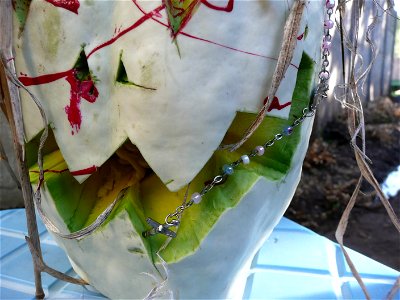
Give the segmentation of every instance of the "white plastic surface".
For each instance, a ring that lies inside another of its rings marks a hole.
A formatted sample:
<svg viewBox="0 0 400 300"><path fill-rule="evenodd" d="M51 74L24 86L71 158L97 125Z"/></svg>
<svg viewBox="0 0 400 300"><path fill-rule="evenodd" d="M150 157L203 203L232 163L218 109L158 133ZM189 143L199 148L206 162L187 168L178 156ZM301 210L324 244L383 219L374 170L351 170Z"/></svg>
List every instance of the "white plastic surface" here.
<svg viewBox="0 0 400 300"><path fill-rule="evenodd" d="M252 299L359 299L364 298L361 290L348 268L338 245L287 219L283 218L273 232L270 237L253 260L244 295L236 295L237 298ZM26 230L25 213L23 209L0 211L1 270L0 285L0 299L34 299L34 290L32 264L29 250L24 240ZM400 273L350 249L350 254L363 279L373 299L384 299ZM82 287L58 281L48 275L44 274L43 279L44 288L48 299L104 299L101 295ZM73 275L73 271L64 253L54 242L46 231L43 225L39 221L39 229L44 257L47 263L58 270ZM394 299L400 299L398 293Z"/></svg>

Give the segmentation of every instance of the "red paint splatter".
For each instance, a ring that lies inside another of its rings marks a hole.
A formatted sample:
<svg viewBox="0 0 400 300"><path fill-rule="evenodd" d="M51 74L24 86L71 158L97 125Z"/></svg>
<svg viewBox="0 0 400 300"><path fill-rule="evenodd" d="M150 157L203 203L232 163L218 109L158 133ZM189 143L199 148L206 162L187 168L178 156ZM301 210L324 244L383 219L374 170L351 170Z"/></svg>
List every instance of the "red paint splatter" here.
<svg viewBox="0 0 400 300"><path fill-rule="evenodd" d="M35 77L20 76L19 80L26 86L44 84L52 82L60 79L65 78L70 85L70 104L64 108L67 115L69 121L72 128L72 134L76 133L80 130L82 119L80 107L81 97L91 103L95 102L99 94L97 89L93 81L89 75L89 79L81 81L76 77L77 70L73 69L67 71Z"/></svg>
<svg viewBox="0 0 400 300"><path fill-rule="evenodd" d="M201 3L208 7L208 8L219 11L231 12L233 9L234 4L234 0L228 0L228 2L226 6L224 7L217 6L211 3L210 3L206 0L202 0Z"/></svg>
<svg viewBox="0 0 400 300"><path fill-rule="evenodd" d="M279 59L272 57L267 56L247 51L246 51L232 47L213 41L196 36L187 33L183 31L182 30L179 34L193 39L211 44L217 46L230 50L241 53L266 59L274 60L276 61ZM132 0L132 1L135 5L142 13L146 15L147 13L137 2L137 0ZM151 18L152 20L163 26L167 28L171 28L168 24L164 23L163 22L152 17ZM297 69L298 69L298 66L297 66L292 63L290 63L291 66Z"/></svg>
<svg viewBox="0 0 400 300"><path fill-rule="evenodd" d="M47 1L49 3L53 4L54 6L63 8L72 12L76 14L78 14L78 10L80 6L80 4L79 0L44 0Z"/></svg>
<svg viewBox="0 0 400 300"><path fill-rule="evenodd" d="M304 31L302 34L297 37L297 40L302 40L304 36Z"/></svg>
<svg viewBox="0 0 400 300"><path fill-rule="evenodd" d="M64 78L65 78L70 85L70 105L66 106L65 110L72 128L72 134L80 130L82 119L80 105L81 97L91 103L95 102L99 94L97 89L93 81L90 77L86 80L80 81L76 76L76 70L72 69L67 71L35 77L29 77L22 73L19 79L25 86L45 84ZM165 7L165 3L159 6L150 12L146 12L138 5L136 0L132 0L135 5L144 15L133 24L121 31L118 28L116 36L94 48L86 57L86 59L99 50L112 44L120 38L132 30L138 27L150 18L165 27L170 28L170 26L154 18L155 17L160 17L160 13ZM274 60L278 59L242 50L228 46L209 40L189 34L182 31L179 33L190 38L218 46L234 51L246 54ZM57 6L62 7L77 13L79 6L79 0L45 0ZM220 7L210 3L206 0L201 0L203 4L212 9L229 12L232 11L234 0L228 0L228 4L224 7ZM279 102L275 103L275 97L269 111L273 109L280 109L290 104L290 102L285 104L280 108ZM298 68L296 65L291 64L293 67Z"/></svg>
<svg viewBox="0 0 400 300"><path fill-rule="evenodd" d="M285 103L281 105L279 101L278 97L275 96L272 101L268 109L268 113L269 112L275 109L276 110L281 110L286 107L291 105L291 103L290 101ZM267 102L268 100L268 97L266 97L263 102L264 106Z"/></svg>
<svg viewBox="0 0 400 300"><path fill-rule="evenodd" d="M159 6L153 10L143 16L132 25L118 33L116 36L105 42L96 47L87 55L87 60L93 54L97 51L103 48L112 44L124 35L132 30L136 28L155 15L165 8L165 4Z"/></svg>
<svg viewBox="0 0 400 300"><path fill-rule="evenodd" d="M97 89L94 84L93 80L90 77L88 80L80 81L77 77L74 69L66 78L70 85L70 105L65 107L65 112L67 113L68 119L73 130L71 134L74 134L74 129L76 133L80 130L82 119L80 107L81 98L83 98L89 102L94 103L99 95Z"/></svg>
<svg viewBox="0 0 400 300"><path fill-rule="evenodd" d="M97 171L97 167L94 164L93 166L83 169L69 172L71 173L71 175L75 176L84 175L88 175L92 174Z"/></svg>

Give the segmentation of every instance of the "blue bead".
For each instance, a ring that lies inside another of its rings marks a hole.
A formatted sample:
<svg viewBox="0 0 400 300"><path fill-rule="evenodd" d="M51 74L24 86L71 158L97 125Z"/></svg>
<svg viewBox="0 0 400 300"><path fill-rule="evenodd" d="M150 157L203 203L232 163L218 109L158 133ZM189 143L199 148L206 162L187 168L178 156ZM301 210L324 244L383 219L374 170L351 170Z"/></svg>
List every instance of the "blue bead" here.
<svg viewBox="0 0 400 300"><path fill-rule="evenodd" d="M291 135L293 131L293 127L289 126L285 128L284 127L283 133L286 135Z"/></svg>
<svg viewBox="0 0 400 300"><path fill-rule="evenodd" d="M232 166L230 165L224 165L223 168L222 167L224 173L228 175L232 175L234 172L234 170Z"/></svg>

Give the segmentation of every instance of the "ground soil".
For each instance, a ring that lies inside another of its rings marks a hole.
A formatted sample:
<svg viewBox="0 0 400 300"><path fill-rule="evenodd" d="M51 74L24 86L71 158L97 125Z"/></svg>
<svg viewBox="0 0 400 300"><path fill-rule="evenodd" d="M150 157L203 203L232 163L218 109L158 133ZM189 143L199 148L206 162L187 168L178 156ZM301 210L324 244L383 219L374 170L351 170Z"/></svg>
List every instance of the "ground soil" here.
<svg viewBox="0 0 400 300"><path fill-rule="evenodd" d="M350 145L346 122L344 117L340 117L328 124L320 137L312 140L304 165L302 178L294 198L285 216L334 241L334 234L341 215L354 189L360 174ZM391 222L385 210L372 187L364 183L361 189L362 193L358 196L356 205L352 211L345 237L345 245L393 268L400 270L400 236ZM371 167L378 181L383 182L387 175L400 165L400 104L392 102L388 97L379 102L369 104L365 111L366 125L366 143L367 155L372 161ZM400 216L400 192L389 200L397 215Z"/></svg>

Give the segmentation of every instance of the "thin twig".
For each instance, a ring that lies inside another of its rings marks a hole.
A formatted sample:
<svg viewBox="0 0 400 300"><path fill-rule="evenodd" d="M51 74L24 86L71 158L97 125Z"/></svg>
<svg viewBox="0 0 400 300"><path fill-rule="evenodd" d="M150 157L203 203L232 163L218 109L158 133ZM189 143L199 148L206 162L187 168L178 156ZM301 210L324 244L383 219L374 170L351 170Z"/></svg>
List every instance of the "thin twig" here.
<svg viewBox="0 0 400 300"><path fill-rule="evenodd" d="M41 272L45 272L54 277L60 280L74 284L82 285L86 285L88 284L85 280L77 278L74 278L70 276L56 270L46 265L42 257L38 252L35 247L34 247L30 238L26 236L25 239L27 243L32 254L33 260L34 260L34 264L38 266L41 271Z"/></svg>
<svg viewBox="0 0 400 300"><path fill-rule="evenodd" d="M0 1L0 26L4 32L0 36L0 52L1 56L0 63L0 82L2 101L2 107L6 112L6 116L10 126L13 139L14 150L16 155L18 172L20 177L20 183L25 206L28 233L29 237L26 237L31 253L33 261L35 286L36 290L35 297L42 300L45 296L42 285L41 272L46 272L55 277L62 280L68 279L69 282L73 282L81 284L85 284L82 280L76 279L69 280L67 275L63 274L51 268L44 264L42 255L34 205L32 188L30 182L28 167L25 154L24 129L21 105L18 88L8 80L9 78L8 73L15 73L13 62L6 59L12 57L12 40L13 24L12 19L13 13L11 0L6 1Z"/></svg>
<svg viewBox="0 0 400 300"><path fill-rule="evenodd" d="M16 157L18 171L20 178L21 189L24 201L27 224L28 234L31 239L32 244L41 258L41 249L32 194L32 190L29 178L28 168L25 155L24 138L24 131L22 118L21 105L17 87L8 82L4 66L1 59L0 68L0 83L3 101L2 109L5 109L7 118L10 125L13 141L14 149ZM13 57L12 44L13 22L13 15L12 0L0 1L0 27L2 30L2 34L0 34L0 50L3 55L9 58ZM35 294L36 298L41 299L45 297L42 285L41 274L39 267L34 263L34 268ZM15 68L12 64L11 68Z"/></svg>
<svg viewBox="0 0 400 300"><path fill-rule="evenodd" d="M20 168L21 184L24 199L28 230L29 237L26 237L27 242L31 252L34 265L35 278L36 294L36 298L43 299L45 295L42 287L41 278L41 272L45 272L53 276L58 279L73 283L81 284L87 284L84 280L73 278L54 269L46 265L43 260L40 244L39 234L38 234L35 211L33 203L33 194L30 182L27 164L24 155L24 145L20 145L17 138L14 138L14 146L17 158L18 166ZM1 59L1 66L0 71L2 87L5 97L5 102L9 120L13 121L15 117L12 111L12 107L19 99L18 94L10 95L9 88L17 86L7 82L6 69ZM10 126L14 137L16 134L15 123L11 123ZM22 115L17 115L16 118L22 118Z"/></svg>
<svg viewBox="0 0 400 300"><path fill-rule="evenodd" d="M14 111L17 111L18 91L14 89L12 90L16 86L8 85L4 67L1 63L0 68L1 87L5 96L5 103L8 119L9 120L14 142L14 149L17 160L17 167L19 171L22 193L24 201L27 224L28 234L31 239L32 244L40 257L41 253L40 241L38 232L33 199L32 190L29 178L28 169L24 153L24 145L19 142L18 132L17 127L20 123L14 119L17 118L21 118L21 115L16 115ZM42 286L40 268L34 262L34 273L36 292L36 298L43 299L45 295ZM6 1L0 1L0 5L5 2Z"/></svg>
<svg viewBox="0 0 400 300"><path fill-rule="evenodd" d="M2 161L6 168L10 176L16 185L19 190L21 190L21 185L19 180L16 175L14 171L11 167L9 160L3 146L1 138L0 139L0 161Z"/></svg>
<svg viewBox="0 0 400 300"><path fill-rule="evenodd" d="M390 300L394 299L394 296L395 298L397 292L399 291L400 287L400 275L396 280L394 284L388 294L386 298L386 299Z"/></svg>
<svg viewBox="0 0 400 300"><path fill-rule="evenodd" d="M340 24L339 28L340 30L341 48L342 69L343 82L345 83L346 78L345 61L344 41L343 19L343 13L344 15L343 9L344 11L344 7L343 5L339 5L338 8L339 12Z"/></svg>
<svg viewBox="0 0 400 300"><path fill-rule="evenodd" d="M400 22L400 17L397 16L391 13L390 14L390 10L392 10L394 6L394 3L390 0L386 1L388 2L388 8L385 9L377 0L373 0L377 6L381 8L383 12L387 14L395 19L399 20ZM395 10L394 13L396 13Z"/></svg>

